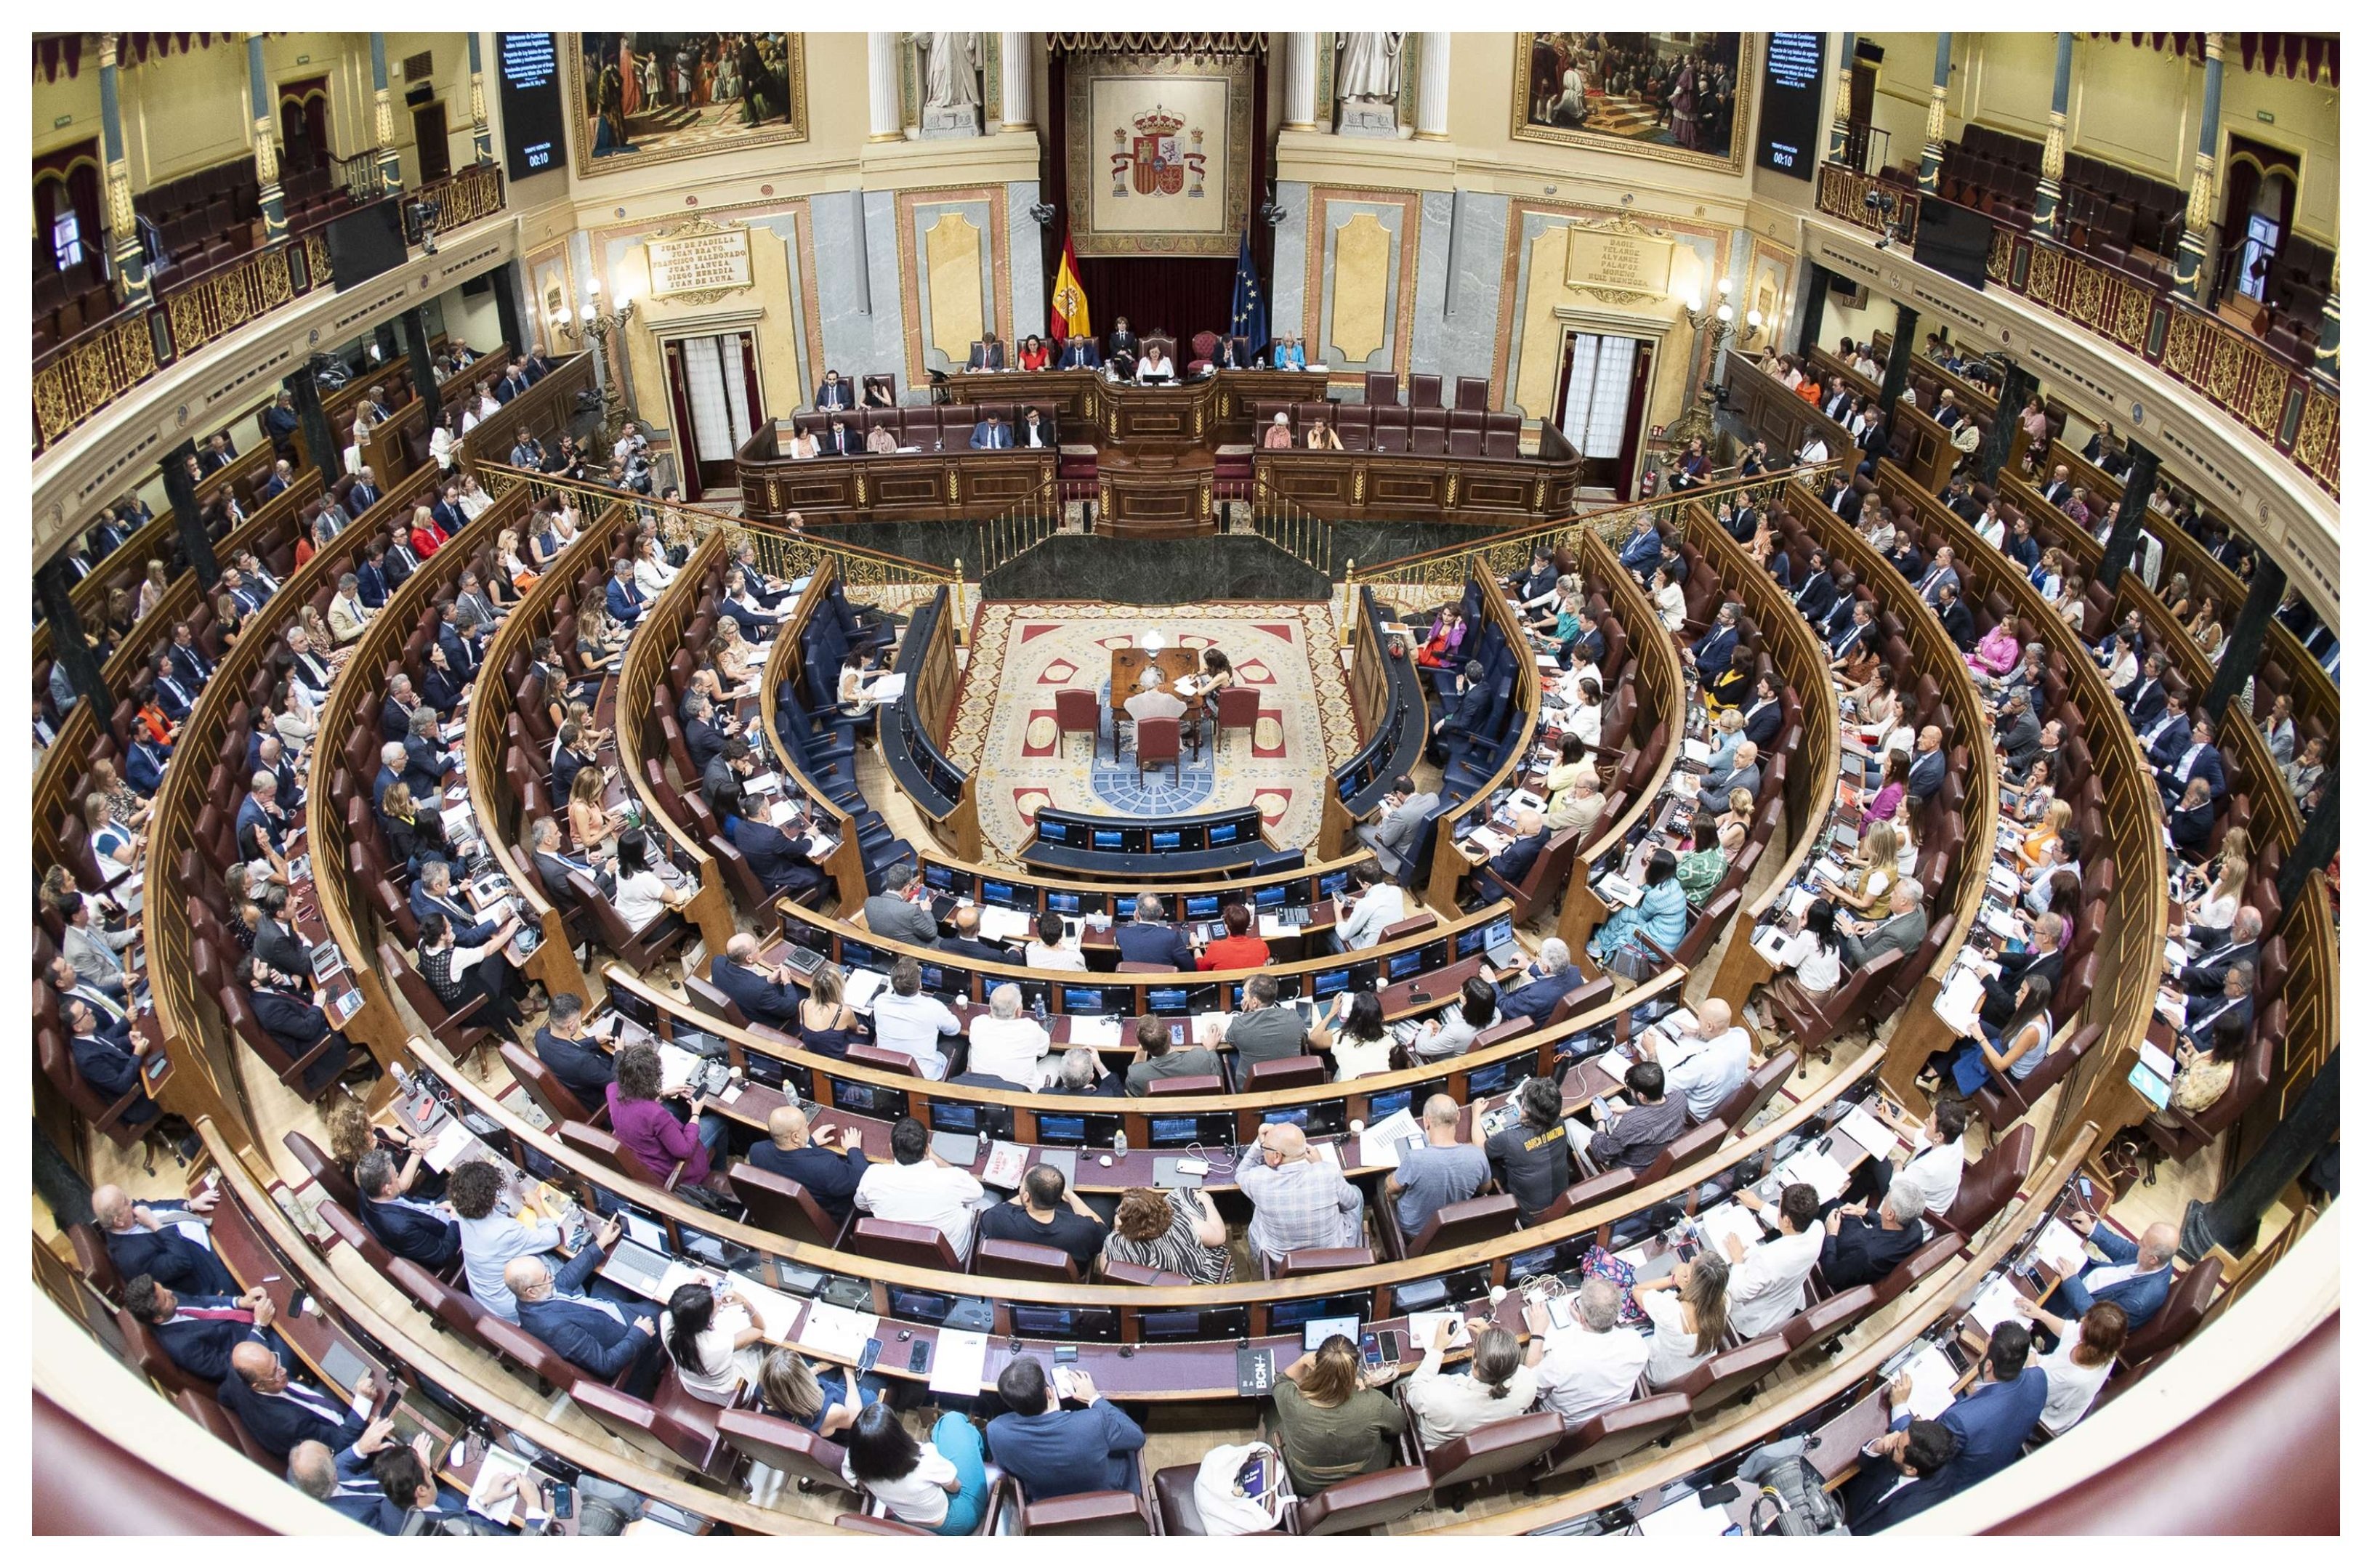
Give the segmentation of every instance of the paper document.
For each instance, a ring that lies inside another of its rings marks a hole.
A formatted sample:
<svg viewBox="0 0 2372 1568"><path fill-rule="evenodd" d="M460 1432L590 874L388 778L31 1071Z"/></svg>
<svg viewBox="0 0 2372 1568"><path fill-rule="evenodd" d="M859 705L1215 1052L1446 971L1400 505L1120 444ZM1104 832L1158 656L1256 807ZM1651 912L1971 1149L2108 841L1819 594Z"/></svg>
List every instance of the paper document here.
<svg viewBox="0 0 2372 1568"><path fill-rule="evenodd" d="M876 1314L856 1312L819 1299L810 1304L806 1320L800 1330L800 1343L817 1355L852 1367L859 1358L866 1341L875 1336L880 1320Z"/></svg>
<svg viewBox="0 0 2372 1568"><path fill-rule="evenodd" d="M442 1125L423 1157L433 1169L442 1172L449 1169L476 1145L475 1136L456 1118L451 1118Z"/></svg>
<svg viewBox="0 0 2372 1568"><path fill-rule="evenodd" d="M980 1332L942 1329L938 1333L929 1376L929 1388L936 1392L975 1398L981 1394L989 1337Z"/></svg>
<svg viewBox="0 0 2372 1568"><path fill-rule="evenodd" d="M688 1086L702 1059L693 1053L669 1042L661 1041L657 1048L662 1068L662 1094L670 1094L680 1091Z"/></svg>
<svg viewBox="0 0 2372 1568"><path fill-rule="evenodd" d="M1975 1035L1977 1016L1983 1001L1982 980L1974 970L1964 966L1956 966L1932 1005L1932 1011L1959 1036Z"/></svg>
<svg viewBox="0 0 2372 1568"><path fill-rule="evenodd" d="M1463 1314L1453 1311L1419 1311L1409 1314L1408 1332L1410 1353L1420 1357L1433 1345L1439 1324L1446 1321L1452 1325L1452 1335L1448 1345L1453 1349L1463 1348L1471 1343L1471 1332L1466 1327Z"/></svg>
<svg viewBox="0 0 2372 1568"><path fill-rule="evenodd" d="M867 695L876 702L884 703L892 702L904 695L907 689L907 677L903 672L899 672L884 676L867 689Z"/></svg>
<svg viewBox="0 0 2372 1568"><path fill-rule="evenodd" d="M1470 848L1485 855L1495 855L1506 847L1507 840L1489 828L1476 829L1468 838L1467 843Z"/></svg>
<svg viewBox="0 0 2372 1568"><path fill-rule="evenodd" d="M1969 1307L1969 1314L1989 1336L2001 1322L2018 1320L2016 1303L2023 1297L2006 1278L1997 1276L1987 1283Z"/></svg>
<svg viewBox="0 0 2372 1568"><path fill-rule="evenodd" d="M1027 1151L1016 1144L999 1140L993 1142L988 1158L978 1178L983 1184L1010 1191L1017 1191L1028 1162Z"/></svg>
<svg viewBox="0 0 2372 1568"><path fill-rule="evenodd" d="M1068 1047L1098 1050L1116 1048L1121 1044L1121 1028L1118 1019L1110 1016L1086 1017L1075 1016L1070 1018Z"/></svg>
<svg viewBox="0 0 2372 1568"><path fill-rule="evenodd" d="M743 782L742 787L745 794L765 794L778 790L782 784L781 775L773 771L751 775Z"/></svg>
<svg viewBox="0 0 2372 1568"><path fill-rule="evenodd" d="M1709 763L1714 749L1706 741L1690 738L1683 741L1683 755L1686 761L1701 764Z"/></svg>
<svg viewBox="0 0 2372 1568"><path fill-rule="evenodd" d="M787 800L781 800L773 803L768 809L768 819L771 825L778 828L798 818L800 809L796 803Z"/></svg>
<svg viewBox="0 0 2372 1568"><path fill-rule="evenodd" d="M1882 1158L1891 1156L1897 1142L1895 1134L1864 1106L1856 1105L1837 1123L1835 1131L1867 1151L1870 1156Z"/></svg>
<svg viewBox="0 0 2372 1568"><path fill-rule="evenodd" d="M844 1000L852 1010L860 1014L870 1014L872 1000L890 984L889 976L881 971L860 968L849 975L844 987Z"/></svg>
<svg viewBox="0 0 2372 1568"><path fill-rule="evenodd" d="M1983 912L1982 923L1986 929L2006 941L2025 939L2025 930L2014 914L2007 910L1989 909Z"/></svg>
<svg viewBox="0 0 2372 1568"><path fill-rule="evenodd" d="M1742 1205L1733 1202L1723 1203L1699 1215L1697 1224L1709 1251L1727 1257L1726 1238L1735 1235L1749 1251L1762 1239L1762 1223Z"/></svg>
<svg viewBox="0 0 2372 1568"><path fill-rule="evenodd" d="M2064 1221L2054 1217L2045 1223L2036 1239L2033 1249L2036 1258L2062 1278L2069 1277L2080 1272L2088 1260L2084 1240Z"/></svg>
<svg viewBox="0 0 2372 1568"><path fill-rule="evenodd" d="M1404 1107L1389 1116L1367 1126L1360 1135L1359 1163L1362 1167L1396 1168L1400 1161L1402 1145L1422 1135L1417 1122L1410 1109Z"/></svg>
<svg viewBox="0 0 2372 1568"><path fill-rule="evenodd" d="M506 1450L489 1446L483 1456L467 1501L468 1509L506 1527L513 1523L518 1515L518 1499L506 1489L501 1503L490 1504L487 1501L497 1486L512 1477L530 1475L529 1461Z"/></svg>
<svg viewBox="0 0 2372 1568"><path fill-rule="evenodd" d="M1915 1419L1938 1419L1952 1403L1959 1376L1948 1359L1933 1344L1924 1346L1901 1370L1909 1374L1912 1385L1908 1407Z"/></svg>
<svg viewBox="0 0 2372 1568"><path fill-rule="evenodd" d="M981 906L978 930L982 940L997 943L1026 939L1034 932L1034 921L1023 912L994 906Z"/></svg>
<svg viewBox="0 0 2372 1568"><path fill-rule="evenodd" d="M1823 1204L1840 1197L1849 1182L1848 1172L1836 1161L1816 1145L1806 1145L1782 1165L1779 1172L1784 1185L1800 1182L1812 1186Z"/></svg>
<svg viewBox="0 0 2372 1568"><path fill-rule="evenodd" d="M1626 907L1635 906L1643 896L1642 889L1620 875L1610 874L1599 878L1593 889L1601 900L1610 904Z"/></svg>
<svg viewBox="0 0 2372 1568"><path fill-rule="evenodd" d="M2139 1044L2139 1063L2158 1077L2170 1080L2176 1073L2176 1063L2169 1053L2145 1038Z"/></svg>

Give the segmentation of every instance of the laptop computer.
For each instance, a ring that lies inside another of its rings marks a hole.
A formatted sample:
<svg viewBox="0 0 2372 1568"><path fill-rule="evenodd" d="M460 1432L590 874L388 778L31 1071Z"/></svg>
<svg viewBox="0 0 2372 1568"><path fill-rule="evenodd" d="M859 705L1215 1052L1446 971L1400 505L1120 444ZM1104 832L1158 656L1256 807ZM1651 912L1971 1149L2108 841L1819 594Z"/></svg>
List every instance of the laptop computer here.
<svg viewBox="0 0 2372 1568"><path fill-rule="evenodd" d="M1502 916L1492 923L1485 933L1485 946L1487 957L1495 968L1504 969L1515 966L1524 961L1524 954L1514 939L1512 916Z"/></svg>
<svg viewBox="0 0 2372 1568"><path fill-rule="evenodd" d="M1046 1166L1058 1171L1062 1175L1067 1188L1074 1182L1077 1159L1077 1150L1073 1148L1052 1148L1040 1147L1035 1150L1030 1164Z"/></svg>
<svg viewBox="0 0 2372 1568"><path fill-rule="evenodd" d="M968 1170L977 1157L980 1150L980 1137L974 1133L953 1132L938 1132L932 1135L931 1151L951 1167Z"/></svg>
<svg viewBox="0 0 2372 1568"><path fill-rule="evenodd" d="M655 1299L670 1264L667 1257L634 1241L622 1238L612 1249L598 1274L639 1295Z"/></svg>

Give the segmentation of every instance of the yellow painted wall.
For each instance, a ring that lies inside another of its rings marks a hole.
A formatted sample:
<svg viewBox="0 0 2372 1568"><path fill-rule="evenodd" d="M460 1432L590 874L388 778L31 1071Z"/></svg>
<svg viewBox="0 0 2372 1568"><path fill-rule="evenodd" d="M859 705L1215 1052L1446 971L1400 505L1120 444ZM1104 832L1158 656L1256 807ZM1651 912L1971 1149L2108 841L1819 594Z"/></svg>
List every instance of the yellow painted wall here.
<svg viewBox="0 0 2372 1568"><path fill-rule="evenodd" d="M650 297L646 254L639 240L648 230L596 229L591 238L608 297L630 290L638 301L626 338L632 381L641 412L651 424L672 428L659 337L748 330L756 340L764 411L782 416L807 401L799 342L803 327L799 306L792 294L785 242L770 229L752 226L750 239L753 288L708 304ZM806 223L805 203L789 206ZM634 241L619 249L621 238Z"/></svg>
<svg viewBox="0 0 2372 1568"><path fill-rule="evenodd" d="M2325 243L2336 245L2340 226L2339 93L2336 88L2241 69L2236 60L2227 60L2223 87L2221 122L2226 135L2237 134L2300 154L2300 192L2296 221L2301 229ZM2270 124L2257 119L2260 110L2274 115Z"/></svg>

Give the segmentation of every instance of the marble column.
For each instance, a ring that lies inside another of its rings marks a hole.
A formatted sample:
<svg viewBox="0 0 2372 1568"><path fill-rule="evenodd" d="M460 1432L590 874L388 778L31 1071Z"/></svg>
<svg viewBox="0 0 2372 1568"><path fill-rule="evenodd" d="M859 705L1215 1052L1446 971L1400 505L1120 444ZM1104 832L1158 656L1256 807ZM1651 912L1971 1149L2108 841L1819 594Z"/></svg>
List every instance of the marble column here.
<svg viewBox="0 0 2372 1568"><path fill-rule="evenodd" d="M51 632L50 644L56 660L65 670L75 692L104 724L114 708L114 698L106 684L102 665L89 641L70 592L75 580L62 551L34 571L36 596Z"/></svg>
<svg viewBox="0 0 2372 1568"><path fill-rule="evenodd" d="M263 57L263 35L256 33L248 36L247 46L252 132L252 148L259 190L259 207L264 223L266 243L276 242L286 237L287 226L282 189L278 180L273 101Z"/></svg>
<svg viewBox="0 0 2372 1568"><path fill-rule="evenodd" d="M151 297L133 201L120 114L118 71L119 33L102 33L99 38L99 81L107 214L114 270L122 284L123 304L138 306Z"/></svg>
<svg viewBox="0 0 2372 1568"><path fill-rule="evenodd" d="M1001 35L1000 51L1001 92L1001 129L1007 131L1027 131L1034 127L1031 96L1034 60L1040 34L1029 32L1008 32Z"/></svg>
<svg viewBox="0 0 2372 1568"><path fill-rule="evenodd" d="M1419 73L1416 103L1416 140L1449 140L1450 74L1451 33L1428 31L1418 36Z"/></svg>
<svg viewBox="0 0 2372 1568"><path fill-rule="evenodd" d="M2214 221L2223 64L2224 34L2211 30L2205 36L2205 80L2199 136L2182 234L2175 260L2175 287L2204 308L2214 285L2207 253L2209 227Z"/></svg>
<svg viewBox="0 0 2372 1568"><path fill-rule="evenodd" d="M1285 95L1284 129L1295 131L1316 130L1316 34L1312 32L1290 32L1285 35Z"/></svg>
<svg viewBox="0 0 2372 1568"><path fill-rule="evenodd" d="M1947 98L1949 82L1952 33L1940 31L1936 36L1936 50L1934 77L1924 129L1924 140L1917 183L1922 193L1934 194L1937 188L1943 152Z"/></svg>
<svg viewBox="0 0 2372 1568"><path fill-rule="evenodd" d="M2048 235L2054 229L2064 163L2065 124L2070 86L2074 33L2063 32L2056 34L2056 52L2052 108L2045 137L2030 227L2034 233Z"/></svg>
<svg viewBox="0 0 2372 1568"><path fill-rule="evenodd" d="M2093 572L2094 582L2112 595L2124 572L2130 568L2138 552L2142 534L2148 518L2147 501L2155 487L2159 463L2158 456L2129 436L2124 447L2132 464L2122 478L2120 501L2103 544L2102 554ZM2007 402L2000 402L1996 409L2007 409Z"/></svg>
<svg viewBox="0 0 2372 1568"><path fill-rule="evenodd" d="M1850 129L1849 123L1853 76L1857 35L1850 30L1838 35L1840 40L1834 99L1826 161L1841 163L1844 161Z"/></svg>
<svg viewBox="0 0 2372 1568"><path fill-rule="evenodd" d="M374 121L382 193L398 194L402 187L400 160L395 143L395 128L390 89L384 33L373 32L369 36L374 94Z"/></svg>
<svg viewBox="0 0 2372 1568"><path fill-rule="evenodd" d="M482 56L482 34L472 31L467 34L473 158L479 165L494 161L493 137L487 114Z"/></svg>
<svg viewBox="0 0 2372 1568"><path fill-rule="evenodd" d="M176 532L192 572L200 583L212 583L220 577L221 567L200 510L195 480L190 470L197 449L193 440L184 440L160 459L160 478L172 510ZM334 444L325 448L330 454L329 461L319 465L326 474L336 472L337 455Z"/></svg>
<svg viewBox="0 0 2372 1568"><path fill-rule="evenodd" d="M895 31L867 33L869 140L876 143L903 140L903 127L900 83L900 35Z"/></svg>

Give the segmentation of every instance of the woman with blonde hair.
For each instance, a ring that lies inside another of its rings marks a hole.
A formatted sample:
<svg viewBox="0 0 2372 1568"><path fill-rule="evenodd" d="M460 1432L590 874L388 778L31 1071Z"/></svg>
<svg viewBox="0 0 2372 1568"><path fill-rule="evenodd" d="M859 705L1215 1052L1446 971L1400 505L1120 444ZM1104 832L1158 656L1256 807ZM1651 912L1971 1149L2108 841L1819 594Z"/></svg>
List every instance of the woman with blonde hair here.
<svg viewBox="0 0 2372 1568"><path fill-rule="evenodd" d="M1653 1346L1645 1372L1650 1389L1669 1388L1719 1351L1728 1332L1727 1289L1730 1265L1717 1254L1709 1251L1679 1265L1667 1277L1634 1284L1634 1299L1654 1326Z"/></svg>
<svg viewBox="0 0 2372 1568"><path fill-rule="evenodd" d="M161 602L171 587L162 560L152 559L147 562L145 575L138 592L135 614L136 620L145 620Z"/></svg>
<svg viewBox="0 0 2372 1568"><path fill-rule="evenodd" d="M806 1427L820 1437L831 1438L854 1426L870 1393L877 1402L883 1393L869 1378L856 1382L855 1388L846 1372L834 1365L819 1374L801 1355L786 1348L776 1347L766 1353L757 1382L764 1406Z"/></svg>
<svg viewBox="0 0 2372 1568"><path fill-rule="evenodd" d="M604 795L605 784L601 768L589 766L579 769L573 781L566 805L570 838L580 854L589 854L613 834L623 819L607 807Z"/></svg>
<svg viewBox="0 0 2372 1568"><path fill-rule="evenodd" d="M1882 819L1870 827L1854 861L1863 868L1853 885L1836 887L1832 896L1837 903L1859 914L1885 906L1889 888L1899 877L1898 863L1901 835L1895 822Z"/></svg>
<svg viewBox="0 0 2372 1568"><path fill-rule="evenodd" d="M2025 833L2017 849L2018 867L2021 874L2029 874L2052 861L2053 845L2068 831L2075 812L2071 802L2058 797L2046 808L2041 821Z"/></svg>

